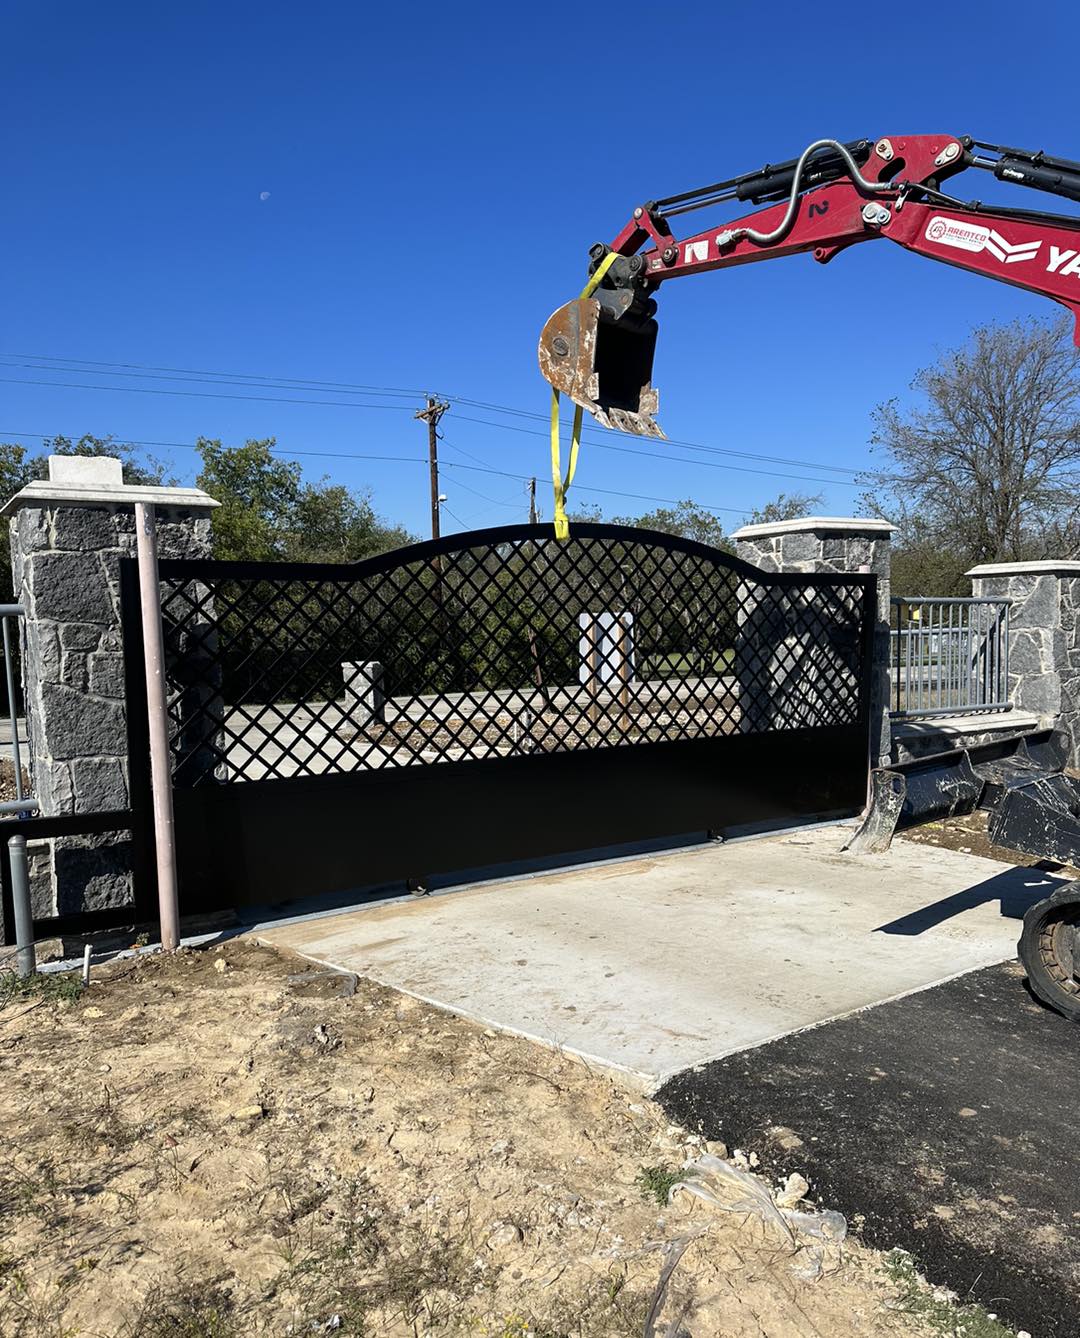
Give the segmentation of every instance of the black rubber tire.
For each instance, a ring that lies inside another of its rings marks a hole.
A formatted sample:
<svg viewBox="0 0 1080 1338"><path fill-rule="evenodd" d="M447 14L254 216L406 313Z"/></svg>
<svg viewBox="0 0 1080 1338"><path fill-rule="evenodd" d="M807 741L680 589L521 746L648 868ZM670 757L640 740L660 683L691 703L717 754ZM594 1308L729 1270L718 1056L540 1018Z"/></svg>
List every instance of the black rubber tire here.
<svg viewBox="0 0 1080 1338"><path fill-rule="evenodd" d="M1018 944L1019 957L1027 973L1029 986L1038 999L1051 1008L1074 1022L1080 1022L1080 980L1073 970L1080 970L1080 960L1071 970L1067 954L1061 942L1061 934L1071 933L1080 923L1080 882L1074 881L1062 885L1054 894L1030 907L1024 917L1022 934Z"/></svg>

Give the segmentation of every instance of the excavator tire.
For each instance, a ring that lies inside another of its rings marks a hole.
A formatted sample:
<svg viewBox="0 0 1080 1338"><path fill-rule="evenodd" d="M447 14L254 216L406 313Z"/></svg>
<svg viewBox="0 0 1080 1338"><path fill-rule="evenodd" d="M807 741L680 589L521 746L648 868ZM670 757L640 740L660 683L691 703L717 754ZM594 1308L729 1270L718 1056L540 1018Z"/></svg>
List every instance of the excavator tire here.
<svg viewBox="0 0 1080 1338"><path fill-rule="evenodd" d="M1039 1000L1072 1021L1080 1023L1080 881L1063 884L1055 893L1029 908L1024 917L1023 930L1018 946L1019 957L1027 973L1029 986Z"/></svg>

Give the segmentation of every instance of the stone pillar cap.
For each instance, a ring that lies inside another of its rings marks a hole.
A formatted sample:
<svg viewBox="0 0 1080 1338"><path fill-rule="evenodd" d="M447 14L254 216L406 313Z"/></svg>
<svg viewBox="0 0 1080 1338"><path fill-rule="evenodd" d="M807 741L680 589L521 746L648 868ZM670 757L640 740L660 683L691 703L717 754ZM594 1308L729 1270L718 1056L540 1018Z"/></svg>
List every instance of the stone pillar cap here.
<svg viewBox="0 0 1080 1338"><path fill-rule="evenodd" d="M9 516L26 506L82 505L87 506L121 506L145 503L168 509L211 510L221 504L199 488L133 485L86 482L42 480L27 485L0 507L0 516Z"/></svg>
<svg viewBox="0 0 1080 1338"><path fill-rule="evenodd" d="M1062 574L1075 575L1080 574L1080 560L1036 560L999 563L980 564L964 574L969 577L1033 574Z"/></svg>
<svg viewBox="0 0 1080 1338"><path fill-rule="evenodd" d="M809 532L881 535L889 535L897 528L894 524L880 518L828 517L813 516L795 519L746 525L734 532L730 537L736 540Z"/></svg>

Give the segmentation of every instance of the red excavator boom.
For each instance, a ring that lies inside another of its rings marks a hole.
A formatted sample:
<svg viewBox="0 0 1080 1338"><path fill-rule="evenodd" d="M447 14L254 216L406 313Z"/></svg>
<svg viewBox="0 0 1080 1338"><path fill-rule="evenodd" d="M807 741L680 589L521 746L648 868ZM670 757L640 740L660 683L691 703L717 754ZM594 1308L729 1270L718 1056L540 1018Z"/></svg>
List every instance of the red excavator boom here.
<svg viewBox="0 0 1080 1338"><path fill-rule="evenodd" d="M1080 201L1080 163L948 135L920 135L851 142L819 140L796 159L639 207L611 244L592 247L590 274L616 253L594 295L561 306L544 326L538 351L544 378L606 426L662 437L655 419L658 397L652 385L652 363L657 331L655 294L662 283L678 277L805 252L823 264L850 245L885 238L917 254L1043 294L1068 308L1080 321L1080 218L961 201L941 191L941 184L969 167L990 171L1000 180ZM762 205L754 213L681 239L671 230L674 217L732 199Z"/></svg>

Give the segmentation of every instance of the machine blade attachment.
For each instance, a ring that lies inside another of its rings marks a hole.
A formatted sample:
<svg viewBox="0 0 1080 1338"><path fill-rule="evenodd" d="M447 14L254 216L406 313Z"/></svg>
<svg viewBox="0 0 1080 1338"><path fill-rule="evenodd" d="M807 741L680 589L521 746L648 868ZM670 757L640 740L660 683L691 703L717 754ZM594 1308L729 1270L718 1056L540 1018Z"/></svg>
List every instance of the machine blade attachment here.
<svg viewBox="0 0 1080 1338"><path fill-rule="evenodd" d="M645 436L664 437L654 417L658 407L658 392L651 385L652 365L657 333L654 302L649 301L641 311L631 308L632 293L605 294L606 302L592 296L569 302L554 312L543 328L538 349L541 374L555 389L589 411L602 426Z"/></svg>

